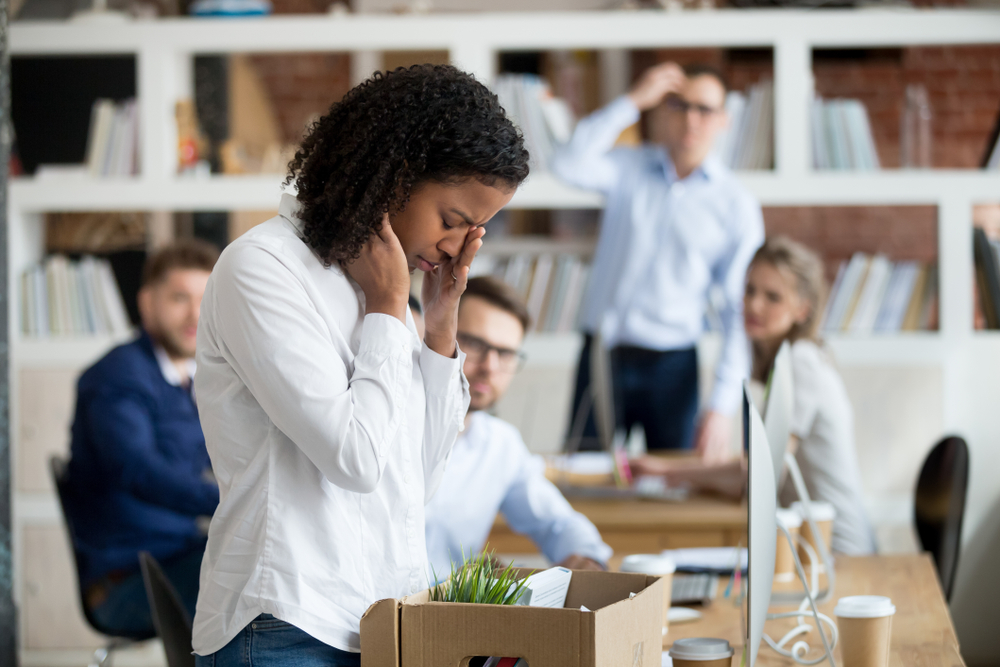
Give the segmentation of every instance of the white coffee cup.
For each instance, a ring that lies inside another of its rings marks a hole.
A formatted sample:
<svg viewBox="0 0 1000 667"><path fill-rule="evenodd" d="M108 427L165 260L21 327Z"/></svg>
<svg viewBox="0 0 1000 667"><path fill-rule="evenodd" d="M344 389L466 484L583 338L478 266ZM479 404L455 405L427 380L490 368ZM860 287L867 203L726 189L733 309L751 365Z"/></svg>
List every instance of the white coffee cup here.
<svg viewBox="0 0 1000 667"><path fill-rule="evenodd" d="M833 504L825 501L810 501L809 509L828 551L831 549L833 527L833 523L836 517L836 510ZM790 507L802 516L802 525L800 529L801 536L812 548L816 554L817 559L821 558L821 553L813 536L811 528L807 520L804 503L800 501L796 501ZM804 567L809 562L804 546L799 545L799 554ZM816 562L817 571L823 571L823 562Z"/></svg>
<svg viewBox="0 0 1000 667"><path fill-rule="evenodd" d="M669 650L669 654L675 667L730 667L734 651L727 640L714 638L683 638L675 641Z"/></svg>
<svg viewBox="0 0 1000 667"><path fill-rule="evenodd" d="M677 566L671 557L660 554L632 554L624 558L619 571L638 573L660 577L663 581L663 593L664 597L663 612L663 627L667 627L668 623L667 618L671 602L672 578Z"/></svg>
<svg viewBox="0 0 1000 667"><path fill-rule="evenodd" d="M843 667L887 667L889 663L889 654L891 643L891 622L896 609L889 597L864 595L840 598L834 610L837 619Z"/></svg>
<svg viewBox="0 0 1000 667"><path fill-rule="evenodd" d="M778 531L775 555L775 567L774 582L788 582L793 580L795 576L794 554L782 531ZM778 509L776 515L777 523L785 527L791 535L793 544L802 524L802 519L798 512L788 509Z"/></svg>

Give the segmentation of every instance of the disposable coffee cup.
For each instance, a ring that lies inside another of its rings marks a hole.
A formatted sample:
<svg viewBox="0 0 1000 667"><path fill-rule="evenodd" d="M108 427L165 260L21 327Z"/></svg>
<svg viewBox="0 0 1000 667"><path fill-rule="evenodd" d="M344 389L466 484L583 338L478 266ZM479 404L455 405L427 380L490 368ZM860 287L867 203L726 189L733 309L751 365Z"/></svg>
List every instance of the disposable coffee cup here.
<svg viewBox="0 0 1000 667"><path fill-rule="evenodd" d="M779 530L777 534L777 542L775 554L775 567L774 582L789 582L795 578L795 571L794 554L783 532ZM776 517L778 525L783 525L792 536L793 544L803 522L798 512L788 509L778 509Z"/></svg>
<svg viewBox="0 0 1000 667"><path fill-rule="evenodd" d="M727 640L714 638L683 638L675 641L669 650L669 654L675 667L731 667L734 651Z"/></svg>
<svg viewBox="0 0 1000 667"><path fill-rule="evenodd" d="M888 667L891 638L891 622L896 610L890 598L881 596L852 596L840 598L834 610L837 620L843 667Z"/></svg>
<svg viewBox="0 0 1000 667"><path fill-rule="evenodd" d="M671 602L672 578L677 566L671 557L660 554L634 554L625 557L622 562L620 571L638 573L660 577L663 582L663 627L666 628L668 624L668 614Z"/></svg>
<svg viewBox="0 0 1000 667"><path fill-rule="evenodd" d="M808 507L828 551L831 549L831 545L834 519L836 518L836 509L831 503L823 501L811 501ZM791 508L800 514L802 521L800 532L801 537L811 546L815 553L817 559L821 559L821 552L814 537L805 512L805 504L801 501L797 501L792 504ZM799 545L799 556L804 566L810 561L804 546ZM819 572L824 571L824 564L820 561L814 564Z"/></svg>

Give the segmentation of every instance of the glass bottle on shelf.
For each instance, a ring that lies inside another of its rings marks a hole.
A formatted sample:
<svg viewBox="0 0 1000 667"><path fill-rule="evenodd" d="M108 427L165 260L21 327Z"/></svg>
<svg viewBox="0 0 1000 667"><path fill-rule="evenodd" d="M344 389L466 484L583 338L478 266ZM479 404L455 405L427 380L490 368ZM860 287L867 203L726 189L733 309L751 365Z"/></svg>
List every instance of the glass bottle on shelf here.
<svg viewBox="0 0 1000 667"><path fill-rule="evenodd" d="M900 163L902 168L921 168L928 169L932 167L932 113L929 102L926 88L921 84L910 84L906 87L904 107L901 119Z"/></svg>

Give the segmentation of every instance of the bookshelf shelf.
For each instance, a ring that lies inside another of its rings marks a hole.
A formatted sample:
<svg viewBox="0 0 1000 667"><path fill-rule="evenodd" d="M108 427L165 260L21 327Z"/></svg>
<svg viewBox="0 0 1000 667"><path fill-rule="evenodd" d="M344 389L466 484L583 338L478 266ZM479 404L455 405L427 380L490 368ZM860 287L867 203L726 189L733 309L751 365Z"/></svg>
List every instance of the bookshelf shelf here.
<svg viewBox="0 0 1000 667"><path fill-rule="evenodd" d="M276 175L216 176L208 178L48 179L22 178L11 180L10 193L13 204L22 212L115 210L276 210L282 189L283 176ZM800 176L783 176L768 172L740 172L739 178L765 206L799 205L884 205L935 204L943 199L959 197L974 202L995 200L1000 187L1000 171L962 170L916 170L825 174L816 172ZM551 173L539 172L530 176L507 207L517 209L585 209L603 207L603 198L600 194L584 191L562 184Z"/></svg>
<svg viewBox="0 0 1000 667"><path fill-rule="evenodd" d="M44 368L49 367L82 369L97 359L114 346L130 339L131 335L125 336L57 337L29 339L24 337L15 341L13 347L14 353L13 357L14 365L19 368Z"/></svg>

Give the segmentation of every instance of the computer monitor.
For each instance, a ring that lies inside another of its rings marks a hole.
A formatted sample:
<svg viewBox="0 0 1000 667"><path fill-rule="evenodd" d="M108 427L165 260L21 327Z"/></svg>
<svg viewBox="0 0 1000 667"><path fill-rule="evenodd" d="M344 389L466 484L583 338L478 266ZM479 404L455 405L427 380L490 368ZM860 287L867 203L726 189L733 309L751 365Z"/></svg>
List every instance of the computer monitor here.
<svg viewBox="0 0 1000 667"><path fill-rule="evenodd" d="M605 346L604 341L600 333L594 333L590 355L591 390L593 399L595 421L602 450L613 451L616 427L616 422L611 361L610 352Z"/></svg>
<svg viewBox="0 0 1000 667"><path fill-rule="evenodd" d="M764 414L764 425L769 443L776 487L781 482L788 442L790 437L794 406L794 389L790 346L786 340L781 346L775 359L769 379L766 395L766 404Z"/></svg>
<svg viewBox="0 0 1000 667"><path fill-rule="evenodd" d="M776 512L777 507L775 479L767 433L763 422L750 396L749 388L745 383L743 401L744 445L748 455L748 561L746 609L747 619L746 655L749 667L754 667L769 607L774 574L777 537Z"/></svg>

